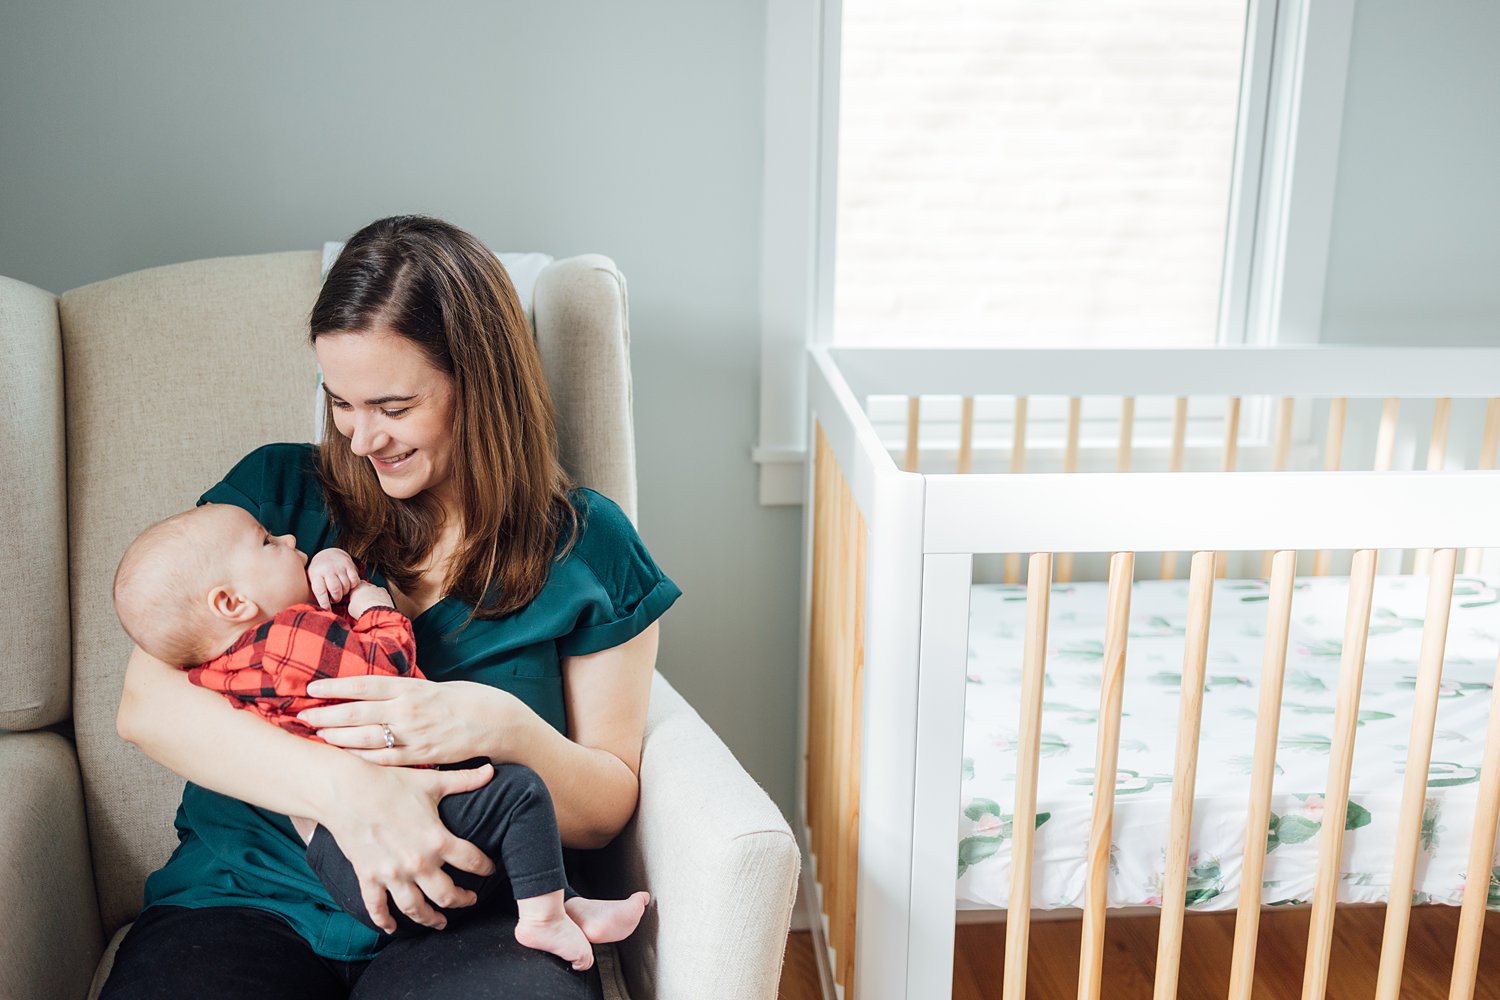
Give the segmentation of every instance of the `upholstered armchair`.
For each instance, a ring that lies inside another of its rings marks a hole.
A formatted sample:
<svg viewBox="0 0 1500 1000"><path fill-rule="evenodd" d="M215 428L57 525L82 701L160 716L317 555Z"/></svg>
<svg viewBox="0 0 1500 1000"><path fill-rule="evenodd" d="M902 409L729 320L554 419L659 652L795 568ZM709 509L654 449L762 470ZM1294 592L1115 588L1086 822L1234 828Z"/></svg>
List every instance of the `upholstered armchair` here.
<svg viewBox="0 0 1500 1000"><path fill-rule="evenodd" d="M313 425L314 362L305 329L319 281L319 253L308 251L196 261L124 275L57 295L0 277L0 414L0 512L4 572L0 576L0 999L85 1000L103 985L115 947L140 907L143 882L175 846L172 819L183 781L117 737L115 718L129 646L112 613L108 589L123 546L145 525L189 504L243 454L265 442L307 439ZM608 998L670 999L774 998L800 863L786 820L701 719L658 673L654 681L637 816L594 867L652 891L656 901L634 937L599 956ZM563 461L575 479L612 497L634 519L637 501L625 284L611 260L593 254L552 262L537 277L532 304L536 333L557 407Z"/></svg>

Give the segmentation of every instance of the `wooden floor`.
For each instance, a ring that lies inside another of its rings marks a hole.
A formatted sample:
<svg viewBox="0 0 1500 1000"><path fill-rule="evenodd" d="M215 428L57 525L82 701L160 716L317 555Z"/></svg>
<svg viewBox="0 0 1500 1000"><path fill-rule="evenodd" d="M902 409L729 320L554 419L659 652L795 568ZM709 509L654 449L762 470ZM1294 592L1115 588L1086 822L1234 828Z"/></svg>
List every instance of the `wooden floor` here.
<svg viewBox="0 0 1500 1000"><path fill-rule="evenodd" d="M1384 917L1384 907L1340 908L1335 924L1335 944L1326 997L1330 1000L1366 1000L1374 995ZM1432 906L1413 909L1401 994L1404 1000L1446 1000L1459 909L1455 907ZM1107 920L1102 995L1110 1000L1151 998L1158 918L1148 916ZM1309 910L1266 911L1261 918L1255 996L1275 1000L1300 997ZM1235 914L1191 914L1185 922L1179 996L1183 1000L1224 997L1227 987ZM1028 997L1043 1000L1075 997L1081 924L1074 920L1033 922L1028 967ZM959 925L955 953L954 1000L1000 1000L1004 949L1003 923ZM790 935L779 995L784 1000L820 1000L817 972L808 932ZM1500 913L1488 913L1474 997L1500 1000Z"/></svg>

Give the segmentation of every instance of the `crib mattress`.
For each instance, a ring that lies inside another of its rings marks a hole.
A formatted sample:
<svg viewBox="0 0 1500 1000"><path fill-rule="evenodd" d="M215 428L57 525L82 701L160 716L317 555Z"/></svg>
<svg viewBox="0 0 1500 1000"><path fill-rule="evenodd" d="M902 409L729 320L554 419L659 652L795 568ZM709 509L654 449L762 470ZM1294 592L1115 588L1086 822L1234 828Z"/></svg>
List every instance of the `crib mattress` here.
<svg viewBox="0 0 1500 1000"><path fill-rule="evenodd" d="M1187 606L1187 581L1140 581L1132 591L1108 890L1109 906L1159 905L1165 864ZM1254 744L1269 587L1263 580L1220 580L1215 582L1192 826L1187 904L1198 911L1237 907ZM1052 587L1038 788L1032 899L1039 908L1081 907L1085 889L1107 592L1103 582ZM1272 816L1261 898L1266 905L1306 902L1313 892L1329 762L1348 581L1324 577L1296 580L1272 802ZM1024 586L975 585L972 595L957 893L960 906L1004 907L1008 901L1025 603ZM1377 577L1360 703L1339 890L1342 902L1387 900L1426 598L1425 577ZM1461 901L1500 634L1500 596L1494 580L1460 576L1455 586L1416 871L1415 901L1456 904ZM1500 909L1500 868L1485 872L1491 909Z"/></svg>

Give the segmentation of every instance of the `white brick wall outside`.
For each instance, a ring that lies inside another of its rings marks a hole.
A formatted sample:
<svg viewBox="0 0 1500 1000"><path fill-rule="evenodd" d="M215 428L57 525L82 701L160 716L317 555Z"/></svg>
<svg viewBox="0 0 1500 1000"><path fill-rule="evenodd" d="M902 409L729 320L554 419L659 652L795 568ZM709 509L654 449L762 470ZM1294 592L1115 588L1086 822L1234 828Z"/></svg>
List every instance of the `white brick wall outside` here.
<svg viewBox="0 0 1500 1000"><path fill-rule="evenodd" d="M844 344L1210 345L1215 339L1246 7L1242 0L843 0L834 340Z"/></svg>

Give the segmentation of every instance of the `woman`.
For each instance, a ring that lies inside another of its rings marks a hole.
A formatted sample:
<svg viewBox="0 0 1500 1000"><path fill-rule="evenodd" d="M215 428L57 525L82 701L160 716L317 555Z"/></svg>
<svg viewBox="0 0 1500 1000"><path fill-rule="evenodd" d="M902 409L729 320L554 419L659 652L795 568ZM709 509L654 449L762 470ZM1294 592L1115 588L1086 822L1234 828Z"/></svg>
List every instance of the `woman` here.
<svg viewBox="0 0 1500 1000"><path fill-rule="evenodd" d="M523 763L539 773L552 795L563 843L574 848L603 847L635 811L640 754L660 616L681 593L656 565L619 508L597 492L574 488L557 460L552 406L530 330L507 276L486 247L455 226L420 216L374 222L350 239L325 282L311 316L311 339L325 378L327 432L321 446L270 445L251 453L199 500L245 506L274 534L293 533L305 553L336 543L366 561L415 625L420 665L428 678L343 678L323 681L313 695L349 701L307 713L329 746L298 738L189 683L184 672L135 649L128 664L118 721L120 735L188 780L176 820L179 848L146 885L146 908L122 943L103 996L336 997L436 996L581 998L602 996L596 970L581 976L561 961L515 944L513 909L491 905L452 922L434 909L470 906L473 895L455 886L443 865L486 875L490 859L443 828L435 807L443 796L481 786L493 775L489 761ZM309 870L288 815L312 818L330 830L358 873L364 903L379 925L393 929L390 903L434 931L390 941L335 907ZM468 762L463 770L389 766Z"/></svg>

